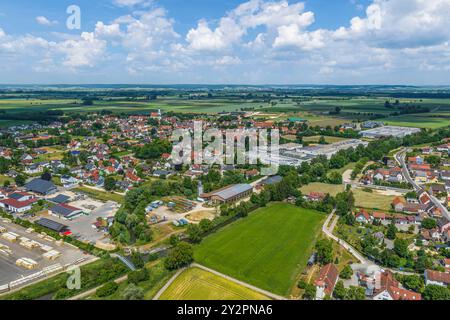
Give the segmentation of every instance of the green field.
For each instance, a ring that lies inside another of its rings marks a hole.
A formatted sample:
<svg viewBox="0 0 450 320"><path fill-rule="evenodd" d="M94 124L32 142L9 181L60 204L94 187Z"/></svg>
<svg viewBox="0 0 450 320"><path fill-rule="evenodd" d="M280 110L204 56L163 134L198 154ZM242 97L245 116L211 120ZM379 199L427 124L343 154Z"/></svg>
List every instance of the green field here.
<svg viewBox="0 0 450 320"><path fill-rule="evenodd" d="M352 189L355 199L355 206L370 209L376 209L388 211L391 209L391 204L395 196L383 195L374 190L372 193L363 191L362 189ZM311 184L304 186L300 189L302 193L306 195L312 192L317 192L328 193L332 196L335 196L336 194L344 191L344 185L334 185L322 183L311 183Z"/></svg>
<svg viewBox="0 0 450 320"><path fill-rule="evenodd" d="M269 298L259 293L221 277L198 268L192 268L185 271L177 277L175 281L170 285L160 298L160 300L270 300Z"/></svg>
<svg viewBox="0 0 450 320"><path fill-rule="evenodd" d="M306 266L307 261L312 251L315 241L320 233L321 226L326 216L315 211L303 209L295 206L282 203L277 203L256 211L246 218L238 221L226 227L220 231L206 238L195 250L195 260L201 264L245 282L277 294L286 296L290 294L298 276Z"/></svg>
<svg viewBox="0 0 450 320"><path fill-rule="evenodd" d="M450 126L450 119L447 114L447 117L436 115L438 116L429 116L429 114L422 114L420 115L408 115L388 118L385 122L388 125L405 126L409 127L426 128L437 129L443 127Z"/></svg>
<svg viewBox="0 0 450 320"><path fill-rule="evenodd" d="M332 196L337 196L335 195L342 192L345 190L344 185L334 185L322 183L312 183L305 186L304 186L300 189L303 194L306 195L312 192L319 192L327 194L327 193L331 195Z"/></svg>

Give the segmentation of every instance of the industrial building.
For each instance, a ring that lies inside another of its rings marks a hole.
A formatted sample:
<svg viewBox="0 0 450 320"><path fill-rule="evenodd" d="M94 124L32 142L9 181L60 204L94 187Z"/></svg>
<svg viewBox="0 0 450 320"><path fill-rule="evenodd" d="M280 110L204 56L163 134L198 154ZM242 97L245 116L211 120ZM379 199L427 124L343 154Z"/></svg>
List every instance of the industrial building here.
<svg viewBox="0 0 450 320"><path fill-rule="evenodd" d="M202 195L201 198L202 198L215 204L226 204L235 202L240 200L249 196L253 193L253 187L248 184L239 184L230 186Z"/></svg>
<svg viewBox="0 0 450 320"><path fill-rule="evenodd" d="M361 132L362 137L366 138L377 139L381 138L390 137L402 138L406 136L418 133L422 130L418 128L407 127L391 126L382 126L384 127L380 127L364 131Z"/></svg>

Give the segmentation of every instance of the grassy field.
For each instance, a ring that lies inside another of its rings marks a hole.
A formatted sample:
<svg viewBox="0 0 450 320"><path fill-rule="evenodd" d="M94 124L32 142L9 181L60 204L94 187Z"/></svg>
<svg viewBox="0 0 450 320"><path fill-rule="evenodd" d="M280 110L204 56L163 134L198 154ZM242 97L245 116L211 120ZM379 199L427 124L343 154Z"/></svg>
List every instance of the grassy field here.
<svg viewBox="0 0 450 320"><path fill-rule="evenodd" d="M204 265L228 275L274 293L287 296L295 285L295 281L298 275L305 267L326 216L315 211L303 209L295 206L282 203L277 203L258 210L246 218L238 221L226 227L220 231L206 238L195 250L195 260Z"/></svg>
<svg viewBox="0 0 450 320"><path fill-rule="evenodd" d="M423 114L419 115L407 115L396 117L391 117L384 122L388 125L402 126L424 128L437 129L443 127L450 126L450 118L446 117L438 117L440 116L433 117L428 114Z"/></svg>
<svg viewBox="0 0 450 320"><path fill-rule="evenodd" d="M72 191L84 193L93 198L102 201L113 201L119 203L123 203L124 201L124 197L116 193L104 192L90 188L86 187L77 187Z"/></svg>
<svg viewBox="0 0 450 320"><path fill-rule="evenodd" d="M312 183L305 186L304 186L300 189L303 194L308 194L311 192L318 192L327 193L333 196L344 191L344 185L334 185L322 183Z"/></svg>
<svg viewBox="0 0 450 320"><path fill-rule="evenodd" d="M0 186L3 186L6 180L7 181L11 181L9 182L14 183L14 179L8 177L3 175L0 175Z"/></svg>
<svg viewBox="0 0 450 320"><path fill-rule="evenodd" d="M396 196L389 196L378 193L374 190L373 193L366 192L360 189L354 189L353 191L355 198L355 205L359 207L370 209L376 209L388 211L392 209L391 204L395 197Z"/></svg>
<svg viewBox="0 0 450 320"><path fill-rule="evenodd" d="M269 298L259 293L254 291L216 275L198 268L192 268L185 271L180 275L176 279L161 296L159 300L270 300Z"/></svg>
<svg viewBox="0 0 450 320"><path fill-rule="evenodd" d="M374 191L372 193L366 192L361 189L352 189L355 199L355 206L370 209L376 209L389 211L391 208L391 204L395 196L390 196L384 195ZM334 185L322 183L311 183L311 184L304 186L300 189L303 194L308 194L311 192L317 192L328 193L332 196L335 196L336 194L344 191L344 185Z"/></svg>

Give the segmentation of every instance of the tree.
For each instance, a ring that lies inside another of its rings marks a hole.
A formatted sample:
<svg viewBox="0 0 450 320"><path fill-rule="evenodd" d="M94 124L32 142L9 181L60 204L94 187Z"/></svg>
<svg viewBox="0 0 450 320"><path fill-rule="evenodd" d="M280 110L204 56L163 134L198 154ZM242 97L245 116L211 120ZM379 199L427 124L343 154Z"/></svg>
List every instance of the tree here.
<svg viewBox="0 0 450 320"><path fill-rule="evenodd" d="M202 239L202 231L200 226L192 224L190 224L187 229L186 233L190 241L194 243L200 243Z"/></svg>
<svg viewBox="0 0 450 320"><path fill-rule="evenodd" d="M409 244L407 240L403 239L396 239L394 242L394 250L400 257L405 258L409 257L409 250L408 248Z"/></svg>
<svg viewBox="0 0 450 320"><path fill-rule="evenodd" d="M346 291L345 300L349 300L353 301L360 300L365 300L366 296L365 295L365 291L363 287L349 286L351 287L347 290Z"/></svg>
<svg viewBox="0 0 450 320"><path fill-rule="evenodd" d="M437 221L432 218L424 218L422 222L422 228L430 230L436 228L437 226Z"/></svg>
<svg viewBox="0 0 450 320"><path fill-rule="evenodd" d="M441 157L432 155L425 158L426 162L432 166L433 167L438 167L441 162Z"/></svg>
<svg viewBox="0 0 450 320"><path fill-rule="evenodd" d="M325 265L331 263L333 260L333 248L332 241L330 240L325 239L318 241L316 245L317 255L317 261L322 264Z"/></svg>
<svg viewBox="0 0 450 320"><path fill-rule="evenodd" d="M450 300L450 290L446 287L444 287L436 285L427 285L423 293L423 296L425 300Z"/></svg>
<svg viewBox="0 0 450 320"><path fill-rule="evenodd" d="M353 271L350 265L346 265L342 271L341 272L339 276L343 279L350 279L352 277L353 273Z"/></svg>
<svg viewBox="0 0 450 320"><path fill-rule="evenodd" d="M318 142L319 144L323 145L327 144L326 140L324 136L321 136Z"/></svg>
<svg viewBox="0 0 450 320"><path fill-rule="evenodd" d="M18 175L15 177L15 181L16 185L20 187L25 185L26 181L26 177L22 175Z"/></svg>
<svg viewBox="0 0 450 320"><path fill-rule="evenodd" d="M97 290L96 295L99 297L106 297L111 295L115 293L119 287L118 284L113 281L111 282L109 282L104 285Z"/></svg>
<svg viewBox="0 0 450 320"><path fill-rule="evenodd" d="M122 298L125 300L143 300L144 296L144 290L134 284L129 284L125 289L122 295Z"/></svg>
<svg viewBox="0 0 450 320"><path fill-rule="evenodd" d="M424 281L422 277L417 275L406 275L402 277L401 281L405 288L412 290L416 292L423 292L424 288L425 288Z"/></svg>
<svg viewBox="0 0 450 320"><path fill-rule="evenodd" d="M141 282L148 280L150 275L148 270L146 268L142 268L144 269L134 271L128 274L128 282L131 283L136 284L136 285Z"/></svg>
<svg viewBox="0 0 450 320"><path fill-rule="evenodd" d="M186 266L193 262L193 249L191 245L185 242L180 242L177 246L172 249L169 254L165 261L164 261L166 269L171 270L176 270Z"/></svg>
<svg viewBox="0 0 450 320"><path fill-rule="evenodd" d="M116 181L113 177L109 176L108 176L105 178L104 187L106 191L111 191L115 190L116 186Z"/></svg>
<svg viewBox="0 0 450 320"><path fill-rule="evenodd" d="M386 237L391 240L395 240L396 239L396 235L398 231L394 223L391 223L388 227L387 234L386 232Z"/></svg>
<svg viewBox="0 0 450 320"><path fill-rule="evenodd" d="M344 286L344 284L342 280L339 280L336 285L333 292L333 297L339 300L341 300L345 299L346 294L346 290Z"/></svg>
<svg viewBox="0 0 450 320"><path fill-rule="evenodd" d="M212 223L209 219L202 219L199 224L199 226L202 232L204 233L208 232L211 228L213 224Z"/></svg>
<svg viewBox="0 0 450 320"><path fill-rule="evenodd" d="M303 295L303 298L308 300L312 300L316 298L317 289L314 285L308 284L305 289L305 291Z"/></svg>

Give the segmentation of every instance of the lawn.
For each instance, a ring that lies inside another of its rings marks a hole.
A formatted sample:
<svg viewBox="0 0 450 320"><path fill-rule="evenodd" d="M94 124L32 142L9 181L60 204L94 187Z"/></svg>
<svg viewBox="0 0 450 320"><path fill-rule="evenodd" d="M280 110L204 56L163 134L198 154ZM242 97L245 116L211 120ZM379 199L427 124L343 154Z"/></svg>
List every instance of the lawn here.
<svg viewBox="0 0 450 320"><path fill-rule="evenodd" d="M334 185L322 183L312 183L305 186L304 186L300 189L302 193L306 195L310 193L311 192L319 192L327 194L327 193L333 196L344 191L344 185Z"/></svg>
<svg viewBox="0 0 450 320"><path fill-rule="evenodd" d="M362 189L354 189L353 187L352 191L354 195L355 199L355 206L370 209L376 209L388 211L391 210L391 204L395 196L389 196L381 194L374 190L372 193L363 191ZM343 185L334 185L322 183L311 183L311 184L304 186L300 189L302 193L306 195L312 192L317 192L328 193L332 196L336 196L336 194L344 191L345 190Z"/></svg>
<svg viewBox="0 0 450 320"><path fill-rule="evenodd" d="M170 285L160 298L160 300L270 300L268 297L224 278L198 268L192 268L185 271L177 277L175 281Z"/></svg>
<svg viewBox="0 0 450 320"><path fill-rule="evenodd" d="M391 204L395 197L396 196L389 196L378 193L374 190L373 193L366 192L360 189L352 189L355 197L355 205L359 207L370 209L376 209L388 211L392 209Z"/></svg>
<svg viewBox="0 0 450 320"><path fill-rule="evenodd" d="M197 262L211 268L240 280L277 294L286 296L290 294L295 284L296 278L305 267L326 216L315 211L304 209L284 203L278 203L259 209L248 217L240 220L226 227L220 231L208 237L195 249L194 256Z"/></svg>
<svg viewBox="0 0 450 320"><path fill-rule="evenodd" d="M6 181L10 181L12 184L14 181L15 180L11 178L3 175L0 175L0 186L3 186Z"/></svg>

